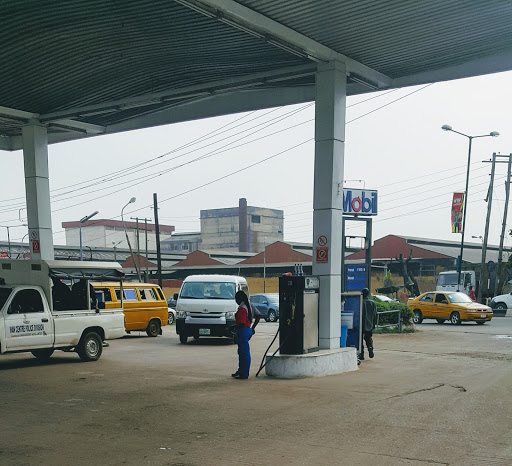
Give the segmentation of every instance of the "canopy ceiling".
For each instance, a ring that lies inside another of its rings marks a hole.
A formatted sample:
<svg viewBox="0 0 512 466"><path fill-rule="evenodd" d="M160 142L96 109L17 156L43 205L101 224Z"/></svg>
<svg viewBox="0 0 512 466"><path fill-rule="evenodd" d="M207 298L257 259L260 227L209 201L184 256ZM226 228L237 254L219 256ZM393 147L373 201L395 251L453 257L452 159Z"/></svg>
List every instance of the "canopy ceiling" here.
<svg viewBox="0 0 512 466"><path fill-rule="evenodd" d="M21 127L31 122L47 125L50 143L236 112L314 100L314 74L318 63L337 59L347 64L348 95L383 89L472 76L512 69L512 2L500 0L417 0L413 1L395 0L179 0L21 0L2 3L3 26L0 30L1 85L0 90L0 150L14 150L22 148Z"/></svg>

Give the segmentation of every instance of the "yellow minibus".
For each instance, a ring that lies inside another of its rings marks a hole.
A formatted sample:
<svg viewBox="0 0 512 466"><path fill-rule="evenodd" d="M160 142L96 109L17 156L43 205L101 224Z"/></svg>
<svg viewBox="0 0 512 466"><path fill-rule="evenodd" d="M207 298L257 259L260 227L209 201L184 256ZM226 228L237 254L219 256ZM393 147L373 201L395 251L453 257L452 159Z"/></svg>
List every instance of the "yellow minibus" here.
<svg viewBox="0 0 512 466"><path fill-rule="evenodd" d="M107 309L114 308L122 306L125 317L125 328L126 332L137 331L146 331L147 335L155 337L162 333L161 327L168 324L168 307L163 292L159 286L151 283L140 283L124 282L122 288L119 282L90 282L94 288L99 307Z"/></svg>

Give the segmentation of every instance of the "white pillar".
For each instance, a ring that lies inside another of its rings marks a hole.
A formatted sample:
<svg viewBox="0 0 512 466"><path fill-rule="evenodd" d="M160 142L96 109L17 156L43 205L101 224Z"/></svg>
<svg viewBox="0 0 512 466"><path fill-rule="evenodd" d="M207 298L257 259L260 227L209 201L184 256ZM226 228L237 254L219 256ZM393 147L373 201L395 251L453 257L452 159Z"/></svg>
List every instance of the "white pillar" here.
<svg viewBox="0 0 512 466"><path fill-rule="evenodd" d="M36 125L29 125L22 128L25 178L25 184L30 246L31 244L31 259L54 260L54 255L51 216L48 161L48 148L47 131L45 127Z"/></svg>
<svg viewBox="0 0 512 466"><path fill-rule="evenodd" d="M314 204L313 228L313 274L320 278L319 314L319 343L321 348L331 349L340 347L341 319L340 315L341 301L341 266L342 234L341 230L343 193L344 144L345 138L346 80L346 72L344 64L337 61L319 65L316 77L315 142Z"/></svg>

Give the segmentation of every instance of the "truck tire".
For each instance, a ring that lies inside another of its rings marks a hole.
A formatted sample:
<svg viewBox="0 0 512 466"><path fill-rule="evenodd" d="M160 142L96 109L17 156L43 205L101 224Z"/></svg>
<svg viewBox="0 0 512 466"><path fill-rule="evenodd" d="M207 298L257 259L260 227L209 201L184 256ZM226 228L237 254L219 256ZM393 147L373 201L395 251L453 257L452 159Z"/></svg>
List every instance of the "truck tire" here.
<svg viewBox="0 0 512 466"><path fill-rule="evenodd" d="M146 330L147 335L151 337L157 337L160 333L160 324L159 320L155 319L152 319L149 323Z"/></svg>
<svg viewBox="0 0 512 466"><path fill-rule="evenodd" d="M48 360L52 355L55 349L51 348L45 348L47 349L43 349L33 350L31 352L35 358L42 360Z"/></svg>
<svg viewBox="0 0 512 466"><path fill-rule="evenodd" d="M81 360L85 362L91 361L95 361L99 359L102 353L103 346L101 337L95 332L90 332L83 336L77 347L77 352Z"/></svg>
<svg viewBox="0 0 512 466"><path fill-rule="evenodd" d="M186 344L188 339L187 335L181 334L180 333L179 340L180 338L180 343L182 344Z"/></svg>

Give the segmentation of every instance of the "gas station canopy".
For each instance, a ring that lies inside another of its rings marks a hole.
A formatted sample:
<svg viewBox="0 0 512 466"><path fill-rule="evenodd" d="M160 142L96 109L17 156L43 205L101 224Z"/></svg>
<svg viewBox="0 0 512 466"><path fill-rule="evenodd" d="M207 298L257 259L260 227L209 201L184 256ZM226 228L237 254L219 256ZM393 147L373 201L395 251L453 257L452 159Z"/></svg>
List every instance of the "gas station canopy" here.
<svg viewBox="0 0 512 466"><path fill-rule="evenodd" d="M457 1L435 0L317 0L313 1L267 0L79 0L55 1L21 0L2 4L3 25L0 29L0 61L2 65L0 93L0 150L17 150L23 148L22 127L28 124L46 125L50 143L280 105L315 100L315 75L318 63L338 61L346 65L347 95L497 72L512 69L512 3L500 0L471 0Z"/></svg>

